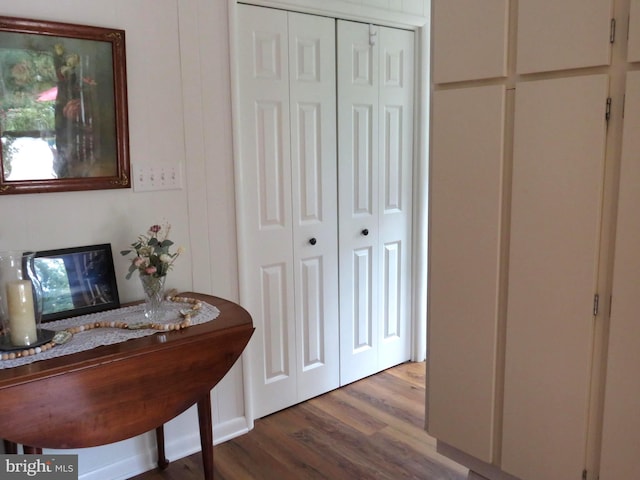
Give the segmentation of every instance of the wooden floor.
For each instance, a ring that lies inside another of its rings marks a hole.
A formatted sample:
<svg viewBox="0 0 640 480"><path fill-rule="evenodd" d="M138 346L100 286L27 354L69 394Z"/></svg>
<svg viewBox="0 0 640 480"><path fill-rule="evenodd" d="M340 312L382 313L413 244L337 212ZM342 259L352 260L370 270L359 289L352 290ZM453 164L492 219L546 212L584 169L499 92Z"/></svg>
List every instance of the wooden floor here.
<svg viewBox="0 0 640 480"><path fill-rule="evenodd" d="M257 420L253 431L214 447L215 480L305 480L309 479L352 480L377 479L463 480L467 478L467 470L435 453L435 441L424 432L425 388L425 363L407 363L354 383L298 405ZM170 464L166 471L150 471L131 480L203 480L200 453Z"/></svg>

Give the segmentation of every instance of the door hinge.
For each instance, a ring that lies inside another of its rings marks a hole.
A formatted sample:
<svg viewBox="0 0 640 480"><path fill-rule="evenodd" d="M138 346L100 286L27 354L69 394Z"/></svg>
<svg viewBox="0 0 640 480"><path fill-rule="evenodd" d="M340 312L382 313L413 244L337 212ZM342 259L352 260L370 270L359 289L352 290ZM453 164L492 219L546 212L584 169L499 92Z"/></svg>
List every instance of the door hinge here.
<svg viewBox="0 0 640 480"><path fill-rule="evenodd" d="M374 24L369 24L369 45L373 47L376 43L376 38L378 34L377 28Z"/></svg>
<svg viewBox="0 0 640 480"><path fill-rule="evenodd" d="M611 115L611 111L612 101L611 97L608 97L606 101L605 119L608 123Z"/></svg>
<svg viewBox="0 0 640 480"><path fill-rule="evenodd" d="M586 469L584 469L582 473L582 480L587 480L587 475L588 473Z"/></svg>
<svg viewBox="0 0 640 480"><path fill-rule="evenodd" d="M612 45L615 41L616 26L616 22L615 18L612 18L610 24L610 42Z"/></svg>
<svg viewBox="0 0 640 480"><path fill-rule="evenodd" d="M596 316L598 315L599 309L599 295L597 294L596 293L594 297L593 308L593 315Z"/></svg>

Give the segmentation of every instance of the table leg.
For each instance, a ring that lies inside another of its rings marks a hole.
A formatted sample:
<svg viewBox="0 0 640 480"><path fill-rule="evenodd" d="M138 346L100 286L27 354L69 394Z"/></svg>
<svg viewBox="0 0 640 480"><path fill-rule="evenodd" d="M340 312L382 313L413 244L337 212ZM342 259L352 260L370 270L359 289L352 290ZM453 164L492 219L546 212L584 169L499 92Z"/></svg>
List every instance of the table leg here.
<svg viewBox="0 0 640 480"><path fill-rule="evenodd" d="M163 425L156 428L156 439L158 459L157 464L160 470L165 470L170 463L166 457L165 451L164 434L164 430Z"/></svg>
<svg viewBox="0 0 640 480"><path fill-rule="evenodd" d="M41 455L42 453L42 448L38 447L33 447L25 445L23 445L23 450L24 454L32 454Z"/></svg>
<svg viewBox="0 0 640 480"><path fill-rule="evenodd" d="M213 441L211 405L210 393L207 393L197 404L202 453L202 457L204 470L204 476L205 480L213 480L214 474L214 464Z"/></svg>
<svg viewBox="0 0 640 480"><path fill-rule="evenodd" d="M5 454L18 454L18 447L16 443L4 439L4 446ZM42 448L23 445L23 454L42 454Z"/></svg>
<svg viewBox="0 0 640 480"><path fill-rule="evenodd" d="M4 450L6 454L17 454L17 444L8 440L4 440Z"/></svg>

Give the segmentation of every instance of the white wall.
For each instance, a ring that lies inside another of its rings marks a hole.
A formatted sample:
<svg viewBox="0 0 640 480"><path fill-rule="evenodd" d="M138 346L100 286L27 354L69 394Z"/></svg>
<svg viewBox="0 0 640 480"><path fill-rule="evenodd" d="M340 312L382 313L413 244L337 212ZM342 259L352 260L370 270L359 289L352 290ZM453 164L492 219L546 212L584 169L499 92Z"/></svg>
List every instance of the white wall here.
<svg viewBox="0 0 640 480"><path fill-rule="evenodd" d="M221 0L20 0L0 0L1 15L125 29L126 38L131 162L181 162L185 175L182 190L137 193L130 189L0 196L0 250L15 248L48 249L102 243L112 243L121 301L129 301L142 297L138 281L123 279L129 264L118 252L125 248L152 224L166 220L172 224L172 239L188 249L168 278L167 285L182 290L195 290L237 300L237 265L231 124L227 3ZM131 477L153 466L155 458L155 443L149 434L117 444L78 451L81 478L99 480ZM245 431L241 365L241 360L214 391L213 401L216 442ZM170 460L199 450L199 437L193 408L167 425L167 453Z"/></svg>

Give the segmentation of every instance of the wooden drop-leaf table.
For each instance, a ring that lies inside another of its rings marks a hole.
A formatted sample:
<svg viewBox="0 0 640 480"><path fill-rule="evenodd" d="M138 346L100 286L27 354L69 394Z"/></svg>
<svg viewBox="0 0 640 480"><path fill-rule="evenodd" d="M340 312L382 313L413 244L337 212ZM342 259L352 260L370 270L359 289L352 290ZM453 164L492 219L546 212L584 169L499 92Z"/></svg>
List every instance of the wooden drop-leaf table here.
<svg viewBox="0 0 640 480"><path fill-rule="evenodd" d="M197 403L205 479L213 480L213 440L210 391L227 373L242 353L254 330L252 319L246 310L237 304L221 298L195 293L185 293L180 296L195 297L220 309L220 315L214 320L178 331L165 332L17 367L0 370L0 435L7 444L23 444L27 453L39 453L42 448L61 449L90 447L107 444L133 437L155 429L158 435L159 465L165 467L162 425Z"/></svg>

